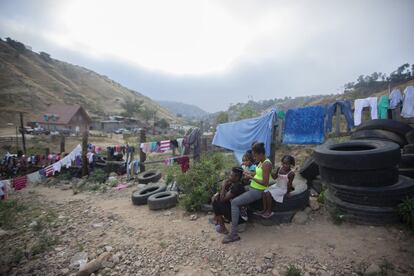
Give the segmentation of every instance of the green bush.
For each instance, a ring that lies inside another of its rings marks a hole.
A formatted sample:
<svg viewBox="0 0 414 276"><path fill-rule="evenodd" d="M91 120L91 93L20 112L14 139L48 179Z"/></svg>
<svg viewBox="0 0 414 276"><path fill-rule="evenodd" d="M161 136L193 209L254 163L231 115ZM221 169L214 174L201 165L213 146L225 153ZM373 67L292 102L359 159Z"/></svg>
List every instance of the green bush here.
<svg viewBox="0 0 414 276"><path fill-rule="evenodd" d="M405 224L410 227L412 224L413 223L412 220L411 212L414 208L414 199L406 198L403 202L398 205L397 210L399 215L404 223Z"/></svg>
<svg viewBox="0 0 414 276"><path fill-rule="evenodd" d="M220 184L222 170L224 167L224 157L222 153L214 153L201 156L200 160L194 163L190 169L185 173L177 172L177 169L171 169L171 172L167 176L168 181L173 181L172 179L176 180L178 187L184 193L180 198L180 204L188 211L196 211L200 210L202 205L208 203L214 192L217 191Z"/></svg>
<svg viewBox="0 0 414 276"><path fill-rule="evenodd" d="M289 265L289 266L285 274L287 276L300 276L301 274L301 270L294 265Z"/></svg>
<svg viewBox="0 0 414 276"><path fill-rule="evenodd" d="M90 173L88 178L88 182L101 183L105 183L107 179L107 175L106 172L101 169L95 169Z"/></svg>
<svg viewBox="0 0 414 276"><path fill-rule="evenodd" d="M323 189L318 196L318 197L317 201L322 204L326 203L325 202L325 197L324 195L325 191Z"/></svg>

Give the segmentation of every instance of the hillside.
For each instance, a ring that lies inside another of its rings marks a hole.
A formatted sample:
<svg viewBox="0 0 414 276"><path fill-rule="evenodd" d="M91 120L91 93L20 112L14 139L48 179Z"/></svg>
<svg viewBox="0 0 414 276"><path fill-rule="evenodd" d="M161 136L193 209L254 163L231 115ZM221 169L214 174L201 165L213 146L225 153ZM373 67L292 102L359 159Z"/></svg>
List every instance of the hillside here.
<svg viewBox="0 0 414 276"><path fill-rule="evenodd" d="M5 41L0 39L0 127L4 127L7 122L16 122L16 111L28 112L25 116L27 120L32 119L38 114L46 110L48 104L55 103L78 104L82 105L92 117L101 117L119 114L125 110L120 105L127 101L143 101L143 107L149 110L157 110L157 118L163 118L171 122L177 120L176 116L171 113L149 98L135 91L129 89L104 76L82 67L51 58L48 54L43 52L39 54L28 49L21 43L11 40Z"/></svg>
<svg viewBox="0 0 414 276"><path fill-rule="evenodd" d="M185 118L188 119L200 119L204 117L209 114L209 113L205 111L197 106L194 105L171 101L158 101L159 104L163 107L168 110L172 113L179 116L180 115Z"/></svg>

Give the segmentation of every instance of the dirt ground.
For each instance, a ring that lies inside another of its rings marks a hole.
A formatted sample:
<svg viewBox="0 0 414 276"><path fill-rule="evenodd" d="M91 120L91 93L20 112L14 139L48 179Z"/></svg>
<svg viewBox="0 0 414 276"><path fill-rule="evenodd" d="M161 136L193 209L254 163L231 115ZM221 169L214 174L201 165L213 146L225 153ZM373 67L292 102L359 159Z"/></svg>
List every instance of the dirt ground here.
<svg viewBox="0 0 414 276"><path fill-rule="evenodd" d="M199 213L196 219L178 207L161 211L150 211L147 206L133 206L130 197L134 186L120 191L112 190L104 194L89 192L73 195L73 191L38 186L25 189L11 196L11 199L30 204L34 208L42 208L43 212L54 212L58 222L53 222L50 234L59 238L56 244L34 257L25 258L9 266L8 275L73 275L79 269L71 264L71 260L78 252L87 252L89 262L107 250L112 256L95 275L255 275L259 274L276 275L286 275L289 266L293 265L301 270L302 275L362 275L368 267L377 264L382 270L381 275L414 275L414 235L402 226L377 227L356 225L345 223L338 225L332 223L323 209L310 213L308 222L302 225L293 223L276 226L263 226L249 221L245 232L241 233L241 241L226 245L221 244L223 236L215 232L214 227L207 222L211 214ZM28 218L23 224L26 231L10 230L0 237L0 251L11 250L24 240L26 251L34 236L28 225L37 218Z"/></svg>

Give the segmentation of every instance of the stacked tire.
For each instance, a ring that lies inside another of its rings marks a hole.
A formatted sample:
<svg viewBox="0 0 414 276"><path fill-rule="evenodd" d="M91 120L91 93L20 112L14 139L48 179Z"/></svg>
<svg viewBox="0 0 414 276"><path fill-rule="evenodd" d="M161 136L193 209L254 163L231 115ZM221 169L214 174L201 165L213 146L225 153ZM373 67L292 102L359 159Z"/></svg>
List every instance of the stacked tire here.
<svg viewBox="0 0 414 276"><path fill-rule="evenodd" d="M321 183L319 175L320 175L319 171L319 167L312 156L310 156L310 157L306 159L302 165L300 166L299 173L301 176L307 180L307 184L309 188L311 188L318 193L320 193L323 189L322 183Z"/></svg>
<svg viewBox="0 0 414 276"><path fill-rule="evenodd" d="M412 131L407 132L405 136L408 143L403 148L402 154L401 161L399 165L399 171L401 175L404 175L411 178L414 178L414 130L410 130Z"/></svg>
<svg viewBox="0 0 414 276"><path fill-rule="evenodd" d="M397 166L401 158L400 146L393 142L378 140L352 140L333 144L325 144L317 147L313 155L319 167L322 182L328 187L325 193L325 205L328 211L333 214L340 214L343 219L347 221L362 224L379 225L396 223L400 221L396 208L407 196L411 198L414 194L414 180L404 176L400 176Z"/></svg>
<svg viewBox="0 0 414 276"><path fill-rule="evenodd" d="M171 191L166 191L166 184L159 184L151 184L144 188L133 192L131 198L133 205L143 205L148 204L149 210L158 210L171 208L177 205L178 199L178 193Z"/></svg>
<svg viewBox="0 0 414 276"><path fill-rule="evenodd" d="M402 150L401 160L399 164L399 174L413 178L414 178L414 130L410 125L399 121L391 120L377 119L375 120L367 121L361 124L351 136L351 140L368 139L390 141L398 144Z"/></svg>

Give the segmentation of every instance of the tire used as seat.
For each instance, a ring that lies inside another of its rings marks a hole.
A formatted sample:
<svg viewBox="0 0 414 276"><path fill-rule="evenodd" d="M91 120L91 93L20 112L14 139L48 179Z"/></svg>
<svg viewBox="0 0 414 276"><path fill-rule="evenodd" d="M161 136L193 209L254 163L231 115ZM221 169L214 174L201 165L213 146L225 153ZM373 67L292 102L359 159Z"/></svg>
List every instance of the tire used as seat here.
<svg viewBox="0 0 414 276"><path fill-rule="evenodd" d="M332 144L324 144L317 147L313 154L314 157L319 166L336 169L349 170L368 170L394 167L399 161L401 157L400 148L396 143L386 141L374 140L353 140Z"/></svg>
<svg viewBox="0 0 414 276"><path fill-rule="evenodd" d="M150 210L156 210L172 208L172 207L176 206L177 202L177 194L176 192L168 191L158 193L154 194L149 197L147 202Z"/></svg>
<svg viewBox="0 0 414 276"><path fill-rule="evenodd" d="M133 192L131 198L134 205L142 205L147 204L147 199L152 195L158 193L163 192L167 189L165 184L154 184L140 190Z"/></svg>
<svg viewBox="0 0 414 276"><path fill-rule="evenodd" d="M156 182L160 180L162 175L160 171L158 170L149 170L138 174L137 178L139 183L144 184L146 184L152 182Z"/></svg>

